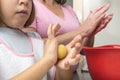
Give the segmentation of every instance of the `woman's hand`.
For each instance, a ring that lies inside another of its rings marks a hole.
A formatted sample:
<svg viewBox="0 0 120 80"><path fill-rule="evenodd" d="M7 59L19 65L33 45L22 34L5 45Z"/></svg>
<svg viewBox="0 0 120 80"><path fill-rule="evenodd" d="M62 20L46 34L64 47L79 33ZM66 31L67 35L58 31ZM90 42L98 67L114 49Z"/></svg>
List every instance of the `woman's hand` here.
<svg viewBox="0 0 120 80"><path fill-rule="evenodd" d="M90 13L87 18L83 23L81 28L79 29L84 31L83 32L82 35L85 36L95 35L97 33L106 27L106 26L110 21L112 18L113 14L108 14L110 15L106 16L106 11L109 9L110 5L108 4L106 5L100 6L100 7L93 11L90 11Z"/></svg>
<svg viewBox="0 0 120 80"><path fill-rule="evenodd" d="M70 43L66 45L66 46L68 50L68 52L67 56L63 59L58 61L59 62L55 65L58 67L64 70L68 70L73 68L72 67L78 64L81 58L80 52L82 47L82 43L81 45L82 41L82 37L79 35L77 35Z"/></svg>

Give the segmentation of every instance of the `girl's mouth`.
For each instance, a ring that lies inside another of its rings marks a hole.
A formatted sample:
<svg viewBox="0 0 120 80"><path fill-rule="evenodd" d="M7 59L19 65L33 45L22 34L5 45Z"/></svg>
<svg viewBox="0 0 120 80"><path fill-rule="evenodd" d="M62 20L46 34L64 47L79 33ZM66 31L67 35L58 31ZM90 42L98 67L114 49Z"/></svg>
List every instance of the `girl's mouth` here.
<svg viewBox="0 0 120 80"><path fill-rule="evenodd" d="M17 14L22 14L27 15L28 13L28 11L26 10L20 10L22 11L18 11Z"/></svg>

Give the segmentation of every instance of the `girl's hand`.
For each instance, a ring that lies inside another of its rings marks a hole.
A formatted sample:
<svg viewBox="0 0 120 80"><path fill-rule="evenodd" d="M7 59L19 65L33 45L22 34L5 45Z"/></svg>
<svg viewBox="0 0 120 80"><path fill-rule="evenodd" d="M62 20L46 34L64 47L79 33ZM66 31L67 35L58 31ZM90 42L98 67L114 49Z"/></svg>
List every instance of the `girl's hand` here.
<svg viewBox="0 0 120 80"><path fill-rule="evenodd" d="M72 67L78 64L81 58L80 52L82 47L82 43L81 45L82 41L82 37L79 35L77 36L67 45L66 46L68 50L68 52L67 56L63 59L58 61L59 62L55 65L58 67L64 70L68 70L73 68Z"/></svg>
<svg viewBox="0 0 120 80"><path fill-rule="evenodd" d="M110 21L112 18L113 14L108 14L110 15L106 16L106 11L109 9L110 5L108 4L106 5L100 6L100 7L93 11L91 11L87 18L82 25L83 27L80 28L80 30L83 30L83 34L81 35L86 36L94 35L106 27L106 26Z"/></svg>
<svg viewBox="0 0 120 80"><path fill-rule="evenodd" d="M48 34L48 38L45 46L45 49L44 52L45 50L44 54L45 52L44 56L51 61L51 63L55 64L57 61L57 52L58 42L56 38L57 32L59 30L60 26L59 24L55 24L55 25L52 26L52 25L49 26L47 34Z"/></svg>

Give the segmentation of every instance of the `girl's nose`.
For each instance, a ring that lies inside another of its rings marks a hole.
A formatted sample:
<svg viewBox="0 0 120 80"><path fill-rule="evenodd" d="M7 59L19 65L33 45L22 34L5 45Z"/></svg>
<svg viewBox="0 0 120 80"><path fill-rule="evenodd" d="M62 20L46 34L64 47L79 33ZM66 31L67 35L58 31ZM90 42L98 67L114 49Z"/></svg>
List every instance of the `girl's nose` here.
<svg viewBox="0 0 120 80"><path fill-rule="evenodd" d="M25 4L23 5L28 5L28 2L31 0L19 0L19 4L21 5Z"/></svg>

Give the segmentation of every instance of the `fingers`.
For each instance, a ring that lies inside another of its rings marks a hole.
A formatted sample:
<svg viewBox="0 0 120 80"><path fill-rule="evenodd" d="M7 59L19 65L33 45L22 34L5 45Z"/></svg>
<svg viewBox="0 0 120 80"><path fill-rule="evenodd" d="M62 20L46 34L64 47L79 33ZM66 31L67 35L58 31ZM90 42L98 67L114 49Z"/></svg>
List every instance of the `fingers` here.
<svg viewBox="0 0 120 80"><path fill-rule="evenodd" d="M82 58L80 54L79 54L77 55L76 56L76 57L69 60L69 64L72 66L76 65L77 64L81 61Z"/></svg>
<svg viewBox="0 0 120 80"><path fill-rule="evenodd" d="M60 24L55 24L54 26L53 24L52 32L54 35L55 37L56 35L56 34L60 28Z"/></svg>
<svg viewBox="0 0 120 80"><path fill-rule="evenodd" d="M73 42L75 46L70 49L68 55L63 59L59 61L57 65L62 69L64 69L67 70L70 69L70 67L74 66L75 65L78 64L81 58L80 51L82 47L80 42L75 43ZM76 39L75 39L77 41ZM76 37L77 38L77 37Z"/></svg>
<svg viewBox="0 0 120 80"><path fill-rule="evenodd" d="M94 13L96 17L97 18L101 16L102 14L106 14L105 13L110 7L110 5L108 4L104 6L94 12Z"/></svg>
<svg viewBox="0 0 120 80"><path fill-rule="evenodd" d="M95 10L96 11L91 11L90 14L87 19L88 21L89 22L85 24L88 24L88 30L89 28L88 32L89 30L88 35L95 34L100 31L104 28L105 28L108 23L109 23L112 18L113 15L111 14L106 17L105 18L106 14L106 12L109 8L110 6L108 3L107 5L103 5ZM89 23L90 23L90 24L89 25ZM91 28L91 26L92 26L92 27ZM85 34L84 33L84 35L85 35Z"/></svg>
<svg viewBox="0 0 120 80"><path fill-rule="evenodd" d="M95 13L102 9L102 8L106 6L107 5L102 5L100 6L96 9L95 9L93 13Z"/></svg>
<svg viewBox="0 0 120 80"><path fill-rule="evenodd" d="M113 16L113 14L110 14L106 17L105 18L101 23L100 26L96 29L95 33L99 32L100 31L107 26L107 25L111 20Z"/></svg>
<svg viewBox="0 0 120 80"><path fill-rule="evenodd" d="M50 24L48 28L47 34L48 36L48 38L54 38L58 33L59 28L60 30L60 25L58 24L52 25Z"/></svg>
<svg viewBox="0 0 120 80"><path fill-rule="evenodd" d="M82 57L79 53L78 56L77 54L75 58L68 59L64 62L64 66L66 69L66 70L70 69L70 67L77 65L82 59Z"/></svg>
<svg viewBox="0 0 120 80"><path fill-rule="evenodd" d="M66 69L66 70L70 69L70 65L71 66L69 62L70 61L66 61L64 64L64 65Z"/></svg>
<svg viewBox="0 0 120 80"><path fill-rule="evenodd" d="M102 14L102 16L101 14L99 18L97 18L96 23L98 24L104 20L106 14Z"/></svg>
<svg viewBox="0 0 120 80"><path fill-rule="evenodd" d="M48 36L48 38L50 38L52 33L52 25L50 24L48 28L47 34Z"/></svg>
<svg viewBox="0 0 120 80"><path fill-rule="evenodd" d="M75 46L76 47L73 47L69 53L69 56L66 57L69 57L69 63L70 65L74 65L78 64L79 60L80 62L81 57L80 52L82 48L82 45L80 43L76 43Z"/></svg>
<svg viewBox="0 0 120 80"><path fill-rule="evenodd" d="M102 18L104 18L105 15L107 10L109 9L110 5L109 4L101 6L94 11L90 11L90 13L88 17L90 20L97 21L96 23L99 23Z"/></svg>
<svg viewBox="0 0 120 80"><path fill-rule="evenodd" d="M74 45L76 46L71 49L71 54L72 54L71 58L73 58L77 55L75 54L79 54L82 48L82 44L81 43L77 43Z"/></svg>

